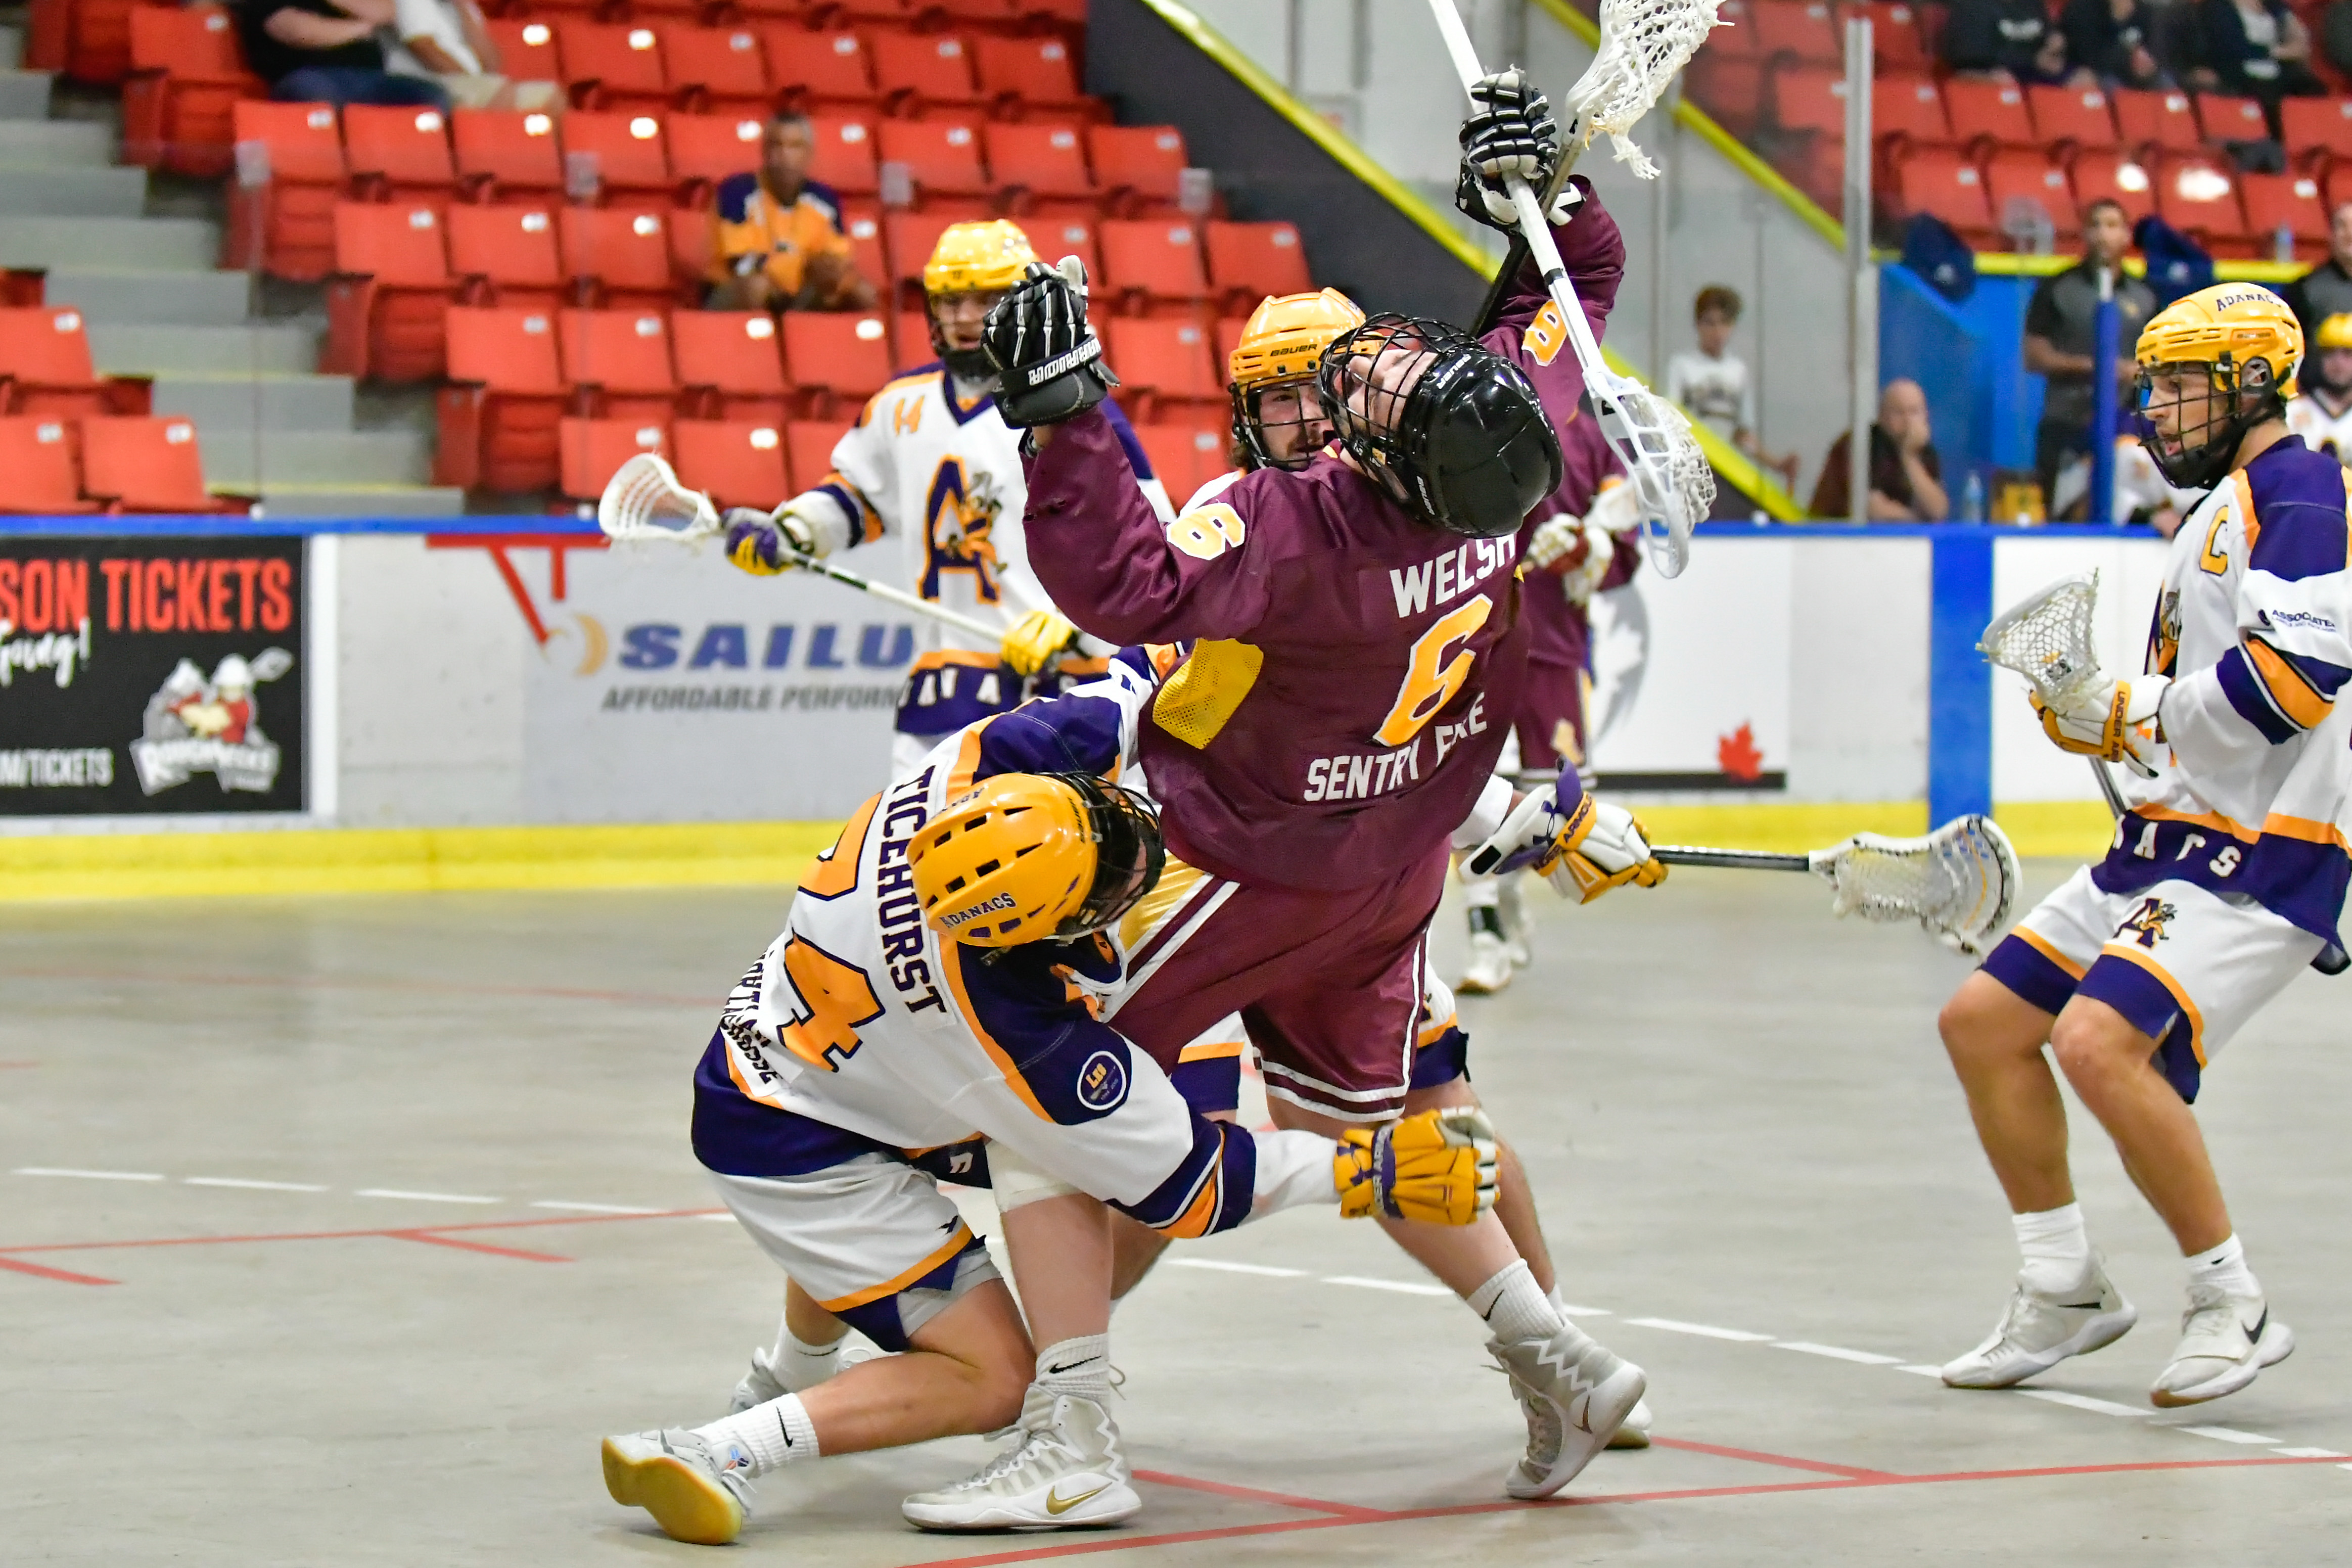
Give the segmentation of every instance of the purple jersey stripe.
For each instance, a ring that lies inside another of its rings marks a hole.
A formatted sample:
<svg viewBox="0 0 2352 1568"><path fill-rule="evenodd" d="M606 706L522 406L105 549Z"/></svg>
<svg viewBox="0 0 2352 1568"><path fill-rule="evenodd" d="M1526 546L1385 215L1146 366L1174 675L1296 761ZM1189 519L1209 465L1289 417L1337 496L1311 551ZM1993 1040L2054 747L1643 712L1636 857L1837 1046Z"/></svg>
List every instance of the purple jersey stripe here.
<svg viewBox="0 0 2352 1568"><path fill-rule="evenodd" d="M2249 559L2250 568L2292 581L2344 572L2348 565L2344 470L2334 458L2311 451L2292 436L2265 451L2243 470L2259 526Z"/></svg>
<svg viewBox="0 0 2352 1568"><path fill-rule="evenodd" d="M2274 746L2293 739L2304 731L2275 705L2263 681L2252 667L2242 647L2232 647L2216 665L2216 674L2223 693L2235 711Z"/></svg>
<svg viewBox="0 0 2352 1568"><path fill-rule="evenodd" d="M2075 990L2076 981L2045 954L2016 934L2004 937L1981 965L1983 972L2035 1008L2053 1016L2062 1010Z"/></svg>
<svg viewBox="0 0 2352 1568"><path fill-rule="evenodd" d="M2105 954L2092 963L2077 992L2115 1008L2138 1031L2160 1041L2157 1059L2159 1068L2184 1102L2193 1103L2200 1088L2201 1066L2196 1055L2191 1026L2177 998L2153 974L2127 961Z"/></svg>
<svg viewBox="0 0 2352 1568"><path fill-rule="evenodd" d="M2116 845L2093 870L2095 884L2107 893L2137 893L2165 880L2189 882L2220 895L2245 894L2294 925L2328 942L2338 942L2337 924L2352 877L2352 859L2340 846L2265 833L2250 843L2201 823L2150 819L2130 813L2120 823Z"/></svg>

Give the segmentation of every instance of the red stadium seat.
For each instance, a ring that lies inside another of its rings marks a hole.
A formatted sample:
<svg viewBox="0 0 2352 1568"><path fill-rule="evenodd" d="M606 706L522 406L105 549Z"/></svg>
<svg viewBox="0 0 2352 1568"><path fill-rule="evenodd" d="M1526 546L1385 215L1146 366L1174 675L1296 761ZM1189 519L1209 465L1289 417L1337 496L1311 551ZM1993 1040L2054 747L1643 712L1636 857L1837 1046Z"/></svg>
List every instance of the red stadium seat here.
<svg viewBox="0 0 2352 1568"><path fill-rule="evenodd" d="M828 419L793 422L786 426L784 436L790 477L794 491L809 489L823 481L833 469L832 456L840 438L855 426L851 422Z"/></svg>
<svg viewBox="0 0 2352 1568"><path fill-rule="evenodd" d="M1846 88L1842 70L1833 67L1806 64L1781 64L1771 70L1772 122L1782 132L1814 132L1836 140L1843 140Z"/></svg>
<svg viewBox="0 0 2352 1568"><path fill-rule="evenodd" d="M129 10L130 79L122 95L124 161L201 178L217 178L228 172L233 163L233 105L244 98L264 96L266 86L249 72L229 13L219 5L203 5L182 10L142 3Z"/></svg>
<svg viewBox="0 0 2352 1568"><path fill-rule="evenodd" d="M547 113L459 110L451 116L455 160L460 182L468 186L476 199L561 195L565 187L555 117Z"/></svg>
<svg viewBox="0 0 2352 1568"><path fill-rule="evenodd" d="M172 416L93 416L80 420L82 485L87 497L109 503L110 510L130 512L204 513L223 510L205 489L196 428L189 419Z"/></svg>
<svg viewBox="0 0 2352 1568"><path fill-rule="evenodd" d="M423 203L383 205L343 202L334 211L335 265L326 294L329 328L320 370L388 384L439 380L446 366L444 319L457 288L448 269L441 218L433 206Z"/></svg>
<svg viewBox="0 0 2352 1568"><path fill-rule="evenodd" d="M1842 61L1843 50L1841 26L1828 0L1754 0L1750 11L1758 51L1767 58L1786 56L1808 62L1831 63Z"/></svg>
<svg viewBox="0 0 2352 1568"><path fill-rule="evenodd" d="M920 273L943 232L953 220L946 216L893 212L884 216L883 226L888 265L885 279L886 295L893 292L905 296L907 304L920 304Z"/></svg>
<svg viewBox="0 0 2352 1568"><path fill-rule="evenodd" d="M450 270L462 289L466 304L553 311L566 297L565 274L560 258L554 218L548 207L532 205L453 205L446 215Z"/></svg>
<svg viewBox="0 0 2352 1568"><path fill-rule="evenodd" d="M2291 98L2281 100L2280 110L2285 146L2291 157L2307 161L2315 155L2352 161L2352 98L2314 99Z"/></svg>
<svg viewBox="0 0 2352 1568"><path fill-rule="evenodd" d="M2107 149L2116 146L2116 132L2108 95L2095 88L2037 85L2025 89L2034 132L2044 144L2069 142L2084 150Z"/></svg>
<svg viewBox="0 0 2352 1568"><path fill-rule="evenodd" d="M668 106L670 98L656 32L649 26L605 24L566 16L553 23L564 81L575 102L584 108L632 114L657 114Z"/></svg>
<svg viewBox="0 0 2352 1568"><path fill-rule="evenodd" d="M12 415L74 416L119 411L109 384L96 374L83 314L72 306L0 307L0 410Z"/></svg>
<svg viewBox="0 0 2352 1568"><path fill-rule="evenodd" d="M1087 129L1090 160L1097 185L1109 199L1129 205L1143 202L1173 202L1178 195L1179 177L1190 163L1181 132L1173 127L1130 127L1097 125Z"/></svg>
<svg viewBox="0 0 2352 1568"><path fill-rule="evenodd" d="M1208 299L1211 290L1202 262L1198 231L1191 221L1112 220L1100 225L1097 234L1108 287L1118 294L1130 311L1150 306L1187 305Z"/></svg>
<svg viewBox="0 0 2352 1568"><path fill-rule="evenodd" d="M627 209L564 207L558 212L559 247L565 272L582 297L595 299L609 310L665 312L683 301L674 272L668 229L673 214ZM687 224L702 225L705 220L698 214L678 215Z"/></svg>
<svg viewBox="0 0 2352 1568"><path fill-rule="evenodd" d="M487 22L488 35L500 54L502 73L516 80L541 80L561 82L566 80L553 26L547 20L491 19Z"/></svg>
<svg viewBox="0 0 2352 1568"><path fill-rule="evenodd" d="M1143 422L1184 425L1211 430L1227 423L1230 407L1223 379L1213 363L1210 335L1199 323L1189 320L1118 318L1104 321L1105 360L1122 381L1122 398L1132 401Z"/></svg>
<svg viewBox="0 0 2352 1568"><path fill-rule="evenodd" d="M688 487L710 496L719 507L751 507L772 510L793 493L787 470L782 422L730 420L722 422L682 421L672 428L677 472Z"/></svg>
<svg viewBox="0 0 2352 1568"><path fill-rule="evenodd" d="M2120 144L2126 149L2151 155L2149 149L2190 152L2201 145L2202 136L2187 94L2175 90L2118 89L2112 94Z"/></svg>
<svg viewBox="0 0 2352 1568"><path fill-rule="evenodd" d="M1947 113L1954 140L1963 144L2030 145L2034 142L2034 128L2028 116L2022 90L2015 85L1954 78L1945 80L1943 87Z"/></svg>
<svg viewBox="0 0 2352 1568"><path fill-rule="evenodd" d="M976 122L884 121L876 126L880 162L906 163L919 197L982 195L994 188L981 161L981 142Z"/></svg>
<svg viewBox="0 0 2352 1568"><path fill-rule="evenodd" d="M1882 142L1895 136L1919 142L1942 142L1951 138L1940 93L1933 80L1924 75L1879 78L1873 87L1873 131Z"/></svg>
<svg viewBox="0 0 2352 1568"><path fill-rule="evenodd" d="M809 177L826 184L845 196L871 196L879 190L876 140L870 121L852 118L817 118L813 122L816 143Z"/></svg>
<svg viewBox="0 0 2352 1568"><path fill-rule="evenodd" d="M34 0L26 19L30 34L25 40L25 64L28 68L61 72L77 82L109 85L122 81L130 69L130 34L133 0Z"/></svg>
<svg viewBox="0 0 2352 1568"><path fill-rule="evenodd" d="M982 95L992 102L1001 115L1025 109L1082 109L1093 102L1079 89L1067 45L1060 37L982 37L976 40L973 47Z"/></svg>
<svg viewBox="0 0 2352 1568"><path fill-rule="evenodd" d="M2012 240L2034 231L2027 209L2036 209L2047 218L2054 237L2069 241L2080 231L2067 174L2036 149L2015 148L2000 151L1988 159L1983 171L1989 205L1995 225L2006 239Z"/></svg>
<svg viewBox="0 0 2352 1568"><path fill-rule="evenodd" d="M671 455L669 423L665 419L624 417L586 418L564 417L559 423L561 488L565 497L583 501L596 500L622 465L641 452L667 458Z"/></svg>
<svg viewBox="0 0 2352 1568"><path fill-rule="evenodd" d="M439 438L435 465L436 483L507 494L522 494L551 489L560 478L557 427L566 402L552 313L534 310L452 308L446 318L448 382L438 397Z"/></svg>
<svg viewBox="0 0 2352 1568"><path fill-rule="evenodd" d="M357 193L376 199L405 200L422 197L445 206L457 180L446 117L438 110L352 104L342 111L346 162Z"/></svg>
<svg viewBox="0 0 2352 1568"><path fill-rule="evenodd" d="M2207 93L2198 95L2195 101L2197 117L2206 141L2215 143L2268 140L2270 132L2261 102L2255 99Z"/></svg>
<svg viewBox="0 0 2352 1568"><path fill-rule="evenodd" d="M1020 220L1020 224L1036 253L1050 264L1073 254L1080 258L1090 279L1099 280L1105 277L1093 223L1073 217L1056 218L1033 216Z"/></svg>
<svg viewBox="0 0 2352 1568"><path fill-rule="evenodd" d="M735 174L756 172L761 164L764 119L751 117L677 113L666 118L665 131L672 174L677 182L681 199L696 207L709 206L717 184Z"/></svg>
<svg viewBox="0 0 2352 1568"><path fill-rule="evenodd" d="M1212 283L1230 309L1244 314L1265 296L1306 292L1313 288L1302 245L1293 225L1278 222L1243 223L1211 221L1205 225L1207 262Z"/></svg>
<svg viewBox="0 0 2352 1568"><path fill-rule="evenodd" d="M1936 64L1921 27L1917 10L1905 0L1871 0L1864 5L1849 7L1849 11L1866 11L1873 23L1873 53L1876 70L1881 76L1893 72L1928 73Z"/></svg>
<svg viewBox="0 0 2352 1568"><path fill-rule="evenodd" d="M730 116L764 114L772 110L776 94L771 84L758 34L750 26L706 27L667 22L657 26L668 88L680 106L696 113Z"/></svg>
<svg viewBox="0 0 2352 1568"><path fill-rule="evenodd" d="M2329 236L2328 212L2322 204L2318 182L2307 174L2247 173L2237 176L2248 227L2258 247L2270 255L2279 231L2285 229L2296 258L2319 260L2327 253Z"/></svg>
<svg viewBox="0 0 2352 1568"><path fill-rule="evenodd" d="M1720 25L1708 34L1701 52L1744 59L1761 59L1760 36L1754 18L1752 0L1723 0L1717 12Z"/></svg>
<svg viewBox="0 0 2352 1568"><path fill-rule="evenodd" d="M0 513L49 515L88 512L98 509L81 497L74 447L66 420L57 416L0 416L0 468L9 475L9 484L0 488Z"/></svg>
<svg viewBox="0 0 2352 1568"><path fill-rule="evenodd" d="M234 106L232 121L237 144L257 143L268 172L268 183L255 187L237 181L230 185L225 261L230 268L259 267L274 276L311 283L325 279L333 261L333 210L346 175L335 110L331 105L243 100Z"/></svg>
<svg viewBox="0 0 2352 1568"><path fill-rule="evenodd" d="M814 32L802 26L770 23L758 27L765 47L771 85L791 104L811 113L845 107L871 109L876 96L869 53L856 34L845 31Z"/></svg>
<svg viewBox="0 0 2352 1568"><path fill-rule="evenodd" d="M1948 149L1921 148L1906 154L1895 167L1894 195L1896 210L1903 215L1929 214L1948 223L1972 245L1981 246L1995 238L1995 226L1980 173L1972 162Z"/></svg>
<svg viewBox="0 0 2352 1568"><path fill-rule="evenodd" d="M928 23L935 19L941 19L959 26L974 26L1009 30L1020 24L1020 7L1015 0L908 0L908 8Z"/></svg>
<svg viewBox="0 0 2352 1568"><path fill-rule="evenodd" d="M2168 158L2158 168L2156 183L2157 213L2175 227L2201 237L2208 247L2251 240L2237 192L2237 176L2224 160L2215 155L2194 153Z"/></svg>
<svg viewBox="0 0 2352 1568"><path fill-rule="evenodd" d="M867 36L877 90L893 114L935 106L975 105L981 101L970 55L961 39L954 35L878 32Z"/></svg>
<svg viewBox="0 0 2352 1568"><path fill-rule="evenodd" d="M604 418L667 422L673 416L678 393L666 317L656 311L624 310L566 310L557 313L557 341L566 383Z"/></svg>
<svg viewBox="0 0 2352 1568"><path fill-rule="evenodd" d="M790 311L780 317L784 360L792 384L803 392L815 394L814 412L824 416L855 408L893 378L886 326L880 316L826 312Z"/></svg>
<svg viewBox="0 0 2352 1568"><path fill-rule="evenodd" d="M650 113L594 112L575 110L562 116L557 129L569 175L574 159L593 158L599 193L607 203L629 206L668 206L673 185L657 117Z"/></svg>
<svg viewBox="0 0 2352 1568"><path fill-rule="evenodd" d="M931 342L928 309L896 312L892 327L892 341L895 349L894 363L903 370L911 366L933 363L940 359L939 352Z"/></svg>
<svg viewBox="0 0 2352 1568"><path fill-rule="evenodd" d="M982 131L988 166L997 188L1016 193L1026 205L1041 201L1093 204L1095 185L1085 162L1080 132L1076 128L1059 124L988 125Z"/></svg>
<svg viewBox="0 0 2352 1568"><path fill-rule="evenodd" d="M2105 199L2116 202L2134 224L2155 210L2153 178L2147 167L2128 155L2118 152L2086 152L2076 156L2071 167L2071 183L2078 216L2093 202Z"/></svg>
<svg viewBox="0 0 2352 1568"><path fill-rule="evenodd" d="M1728 53L1715 40L1726 37L1726 31L1719 28L1708 44L1698 51L1685 70L1686 91L1690 100L1736 135L1749 136L1762 124L1765 64L1751 54ZM1727 2L1723 9L1727 15L1732 7Z"/></svg>
<svg viewBox="0 0 2352 1568"><path fill-rule="evenodd" d="M855 264L860 276L887 294L890 269L883 244L881 217L878 209L846 203L842 216L842 228L851 244Z"/></svg>
<svg viewBox="0 0 2352 1568"><path fill-rule="evenodd" d="M780 426L786 418L789 384L784 376L775 318L763 311L681 310L671 317L674 356L688 404L698 417L759 420Z"/></svg>

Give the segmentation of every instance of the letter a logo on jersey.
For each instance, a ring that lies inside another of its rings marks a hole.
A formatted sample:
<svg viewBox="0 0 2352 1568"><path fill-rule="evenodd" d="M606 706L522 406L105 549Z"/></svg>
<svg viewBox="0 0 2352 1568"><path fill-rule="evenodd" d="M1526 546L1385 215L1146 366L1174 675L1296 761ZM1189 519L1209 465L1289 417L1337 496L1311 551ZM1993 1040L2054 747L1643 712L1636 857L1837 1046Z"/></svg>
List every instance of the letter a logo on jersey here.
<svg viewBox="0 0 2352 1568"><path fill-rule="evenodd" d="M2140 906L2117 927L2116 936L2121 939L2126 931L2137 933L2135 938L2144 948L2152 949L2157 942L2168 938L2167 924L2178 916L2177 907L2151 896L2143 900Z"/></svg>

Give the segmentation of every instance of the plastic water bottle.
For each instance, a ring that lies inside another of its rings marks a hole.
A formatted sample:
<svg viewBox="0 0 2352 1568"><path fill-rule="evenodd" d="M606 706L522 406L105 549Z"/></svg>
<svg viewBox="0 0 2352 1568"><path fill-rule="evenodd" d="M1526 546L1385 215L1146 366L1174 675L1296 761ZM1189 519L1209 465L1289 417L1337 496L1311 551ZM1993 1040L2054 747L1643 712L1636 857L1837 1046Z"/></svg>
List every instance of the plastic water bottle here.
<svg viewBox="0 0 2352 1568"><path fill-rule="evenodd" d="M1985 490L1981 476L1971 468L1962 492L1959 521L1973 523L1983 522L1985 515Z"/></svg>

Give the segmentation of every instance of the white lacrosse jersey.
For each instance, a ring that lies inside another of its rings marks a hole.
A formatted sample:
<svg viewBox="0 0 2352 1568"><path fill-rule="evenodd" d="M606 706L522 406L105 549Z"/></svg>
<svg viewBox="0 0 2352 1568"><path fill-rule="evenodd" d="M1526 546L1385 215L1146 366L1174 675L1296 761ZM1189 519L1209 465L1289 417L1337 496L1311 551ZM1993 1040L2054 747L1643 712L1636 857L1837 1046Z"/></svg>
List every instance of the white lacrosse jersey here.
<svg viewBox="0 0 2352 1568"><path fill-rule="evenodd" d="M2352 402L2347 404L2343 413L2331 415L2316 395L2306 393L2288 401L2286 417L2288 427L2312 449L2336 458L2339 462L2352 467Z"/></svg>
<svg viewBox="0 0 2352 1568"><path fill-rule="evenodd" d="M1069 768L1074 753L1114 777L1134 758L1141 713L1155 684L1142 651L1125 650L1102 680L957 732L855 815L801 883L785 929L734 989L698 1081L697 1152L706 1164L742 1173L823 1169L863 1147L910 1157L982 1136L1009 1146L1034 1164L1171 1236L1198 1237L1295 1204L1337 1201L1331 1142L1311 1132L1248 1131L1196 1114L1157 1064L1098 1016L1126 984L1122 955L1104 938L987 951L942 941L921 918L906 847L942 806L995 773ZM740 1104L707 1115L699 1097L730 1091L778 1115L747 1114Z"/></svg>
<svg viewBox="0 0 2352 1568"><path fill-rule="evenodd" d="M1019 450L1020 432L1005 425L991 395L963 404L943 365L934 363L900 375L874 395L832 454L833 469L814 489L833 501L837 516L824 541L828 552L896 533L903 542L908 587L925 599L1008 628L1025 613L1055 608L1030 569L1023 523L1027 490ZM1112 404L1104 403L1141 489L1164 521L1173 521L1167 496L1132 431ZM963 648L995 657L998 644L933 622L920 631L929 648Z"/></svg>
<svg viewBox="0 0 2352 1568"><path fill-rule="evenodd" d="M2352 704L2335 700L2352 669L2352 583L2345 468L2290 436L2227 478L2190 513L2173 540L2145 667L2173 680L2161 703L2161 733L2170 748L2153 780L2116 770L2130 811L2094 879L2105 892L2133 893L2165 879L2189 880L2220 894L2245 894L2297 926L2334 942L2352 865Z"/></svg>

